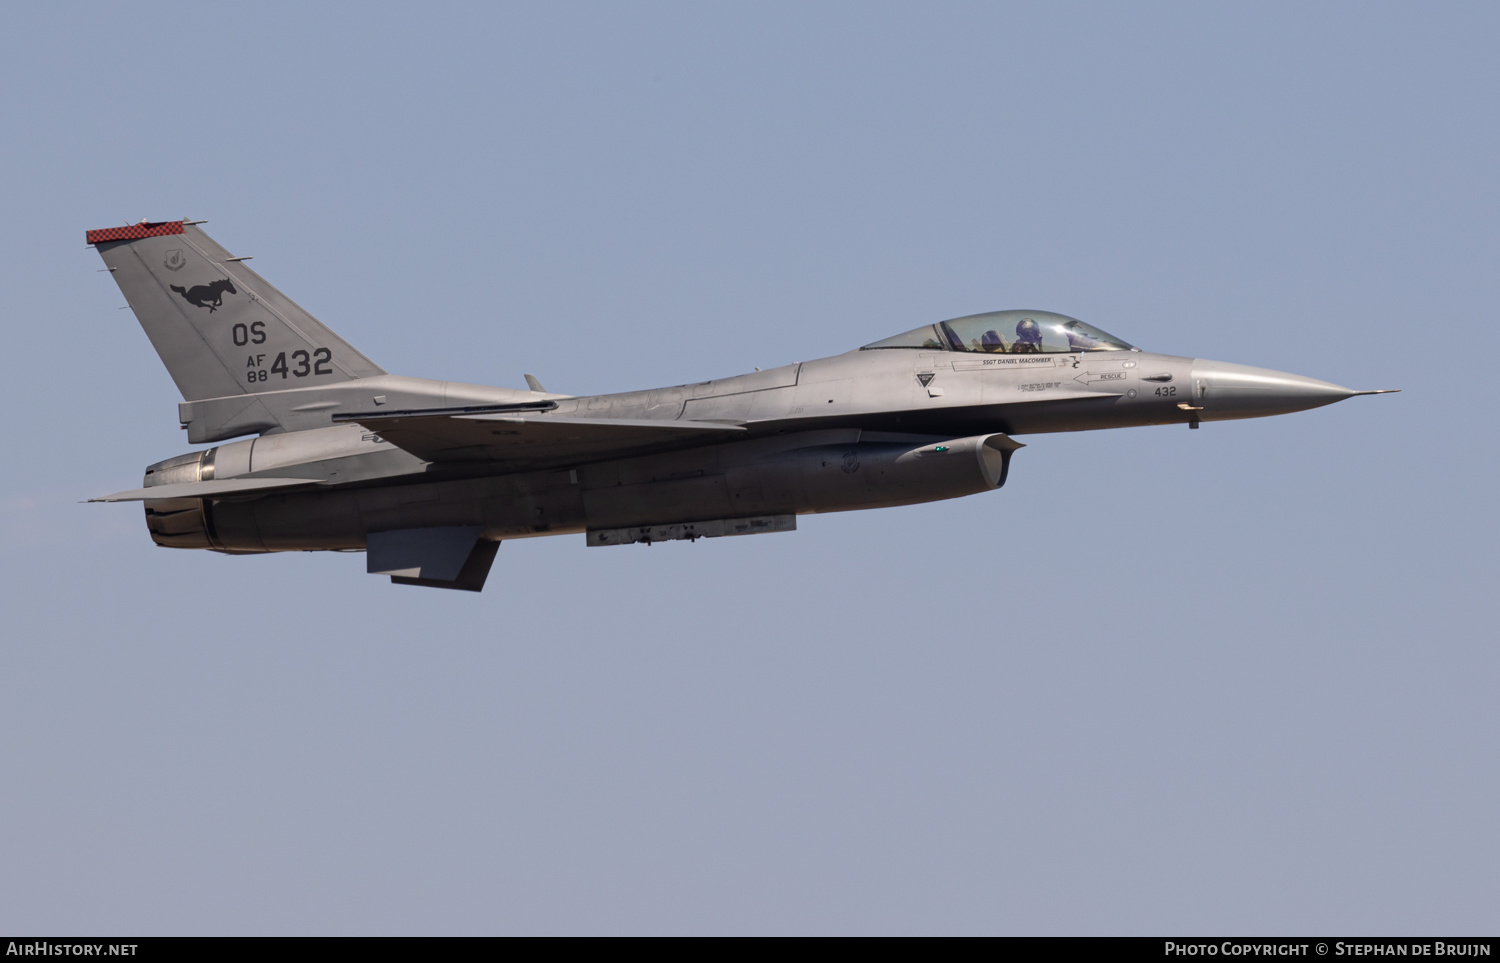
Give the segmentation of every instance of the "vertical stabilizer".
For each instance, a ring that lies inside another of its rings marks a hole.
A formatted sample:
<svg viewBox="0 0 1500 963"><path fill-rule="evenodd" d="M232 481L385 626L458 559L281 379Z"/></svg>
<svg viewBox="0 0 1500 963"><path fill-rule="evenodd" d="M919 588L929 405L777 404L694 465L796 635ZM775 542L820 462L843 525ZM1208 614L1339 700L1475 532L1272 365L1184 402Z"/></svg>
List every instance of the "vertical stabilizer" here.
<svg viewBox="0 0 1500 963"><path fill-rule="evenodd" d="M186 401L325 385L386 373L210 238L192 221L167 221L86 232L87 243L94 244Z"/></svg>

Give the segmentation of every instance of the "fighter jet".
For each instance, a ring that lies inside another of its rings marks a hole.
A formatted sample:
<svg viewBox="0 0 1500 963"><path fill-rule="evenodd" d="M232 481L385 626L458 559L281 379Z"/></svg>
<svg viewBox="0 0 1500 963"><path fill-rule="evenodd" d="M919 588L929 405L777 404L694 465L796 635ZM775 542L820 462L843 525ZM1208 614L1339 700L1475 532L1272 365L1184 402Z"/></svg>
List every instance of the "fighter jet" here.
<svg viewBox="0 0 1500 963"><path fill-rule="evenodd" d="M1147 352L1080 320L1044 310L1006 310L928 323L835 356L699 383L591 397L552 393L528 373L526 390L390 375L208 237L196 221L184 219L86 232L183 395L178 418L191 444L215 444L149 465L142 487L92 500L144 502L147 529L158 546L242 554L316 550L365 551L367 570L400 584L480 591L502 540L583 532L590 547L792 531L798 515L904 505L989 492L1003 486L1022 434L1243 419L1300 411L1371 393L1263 368Z"/></svg>

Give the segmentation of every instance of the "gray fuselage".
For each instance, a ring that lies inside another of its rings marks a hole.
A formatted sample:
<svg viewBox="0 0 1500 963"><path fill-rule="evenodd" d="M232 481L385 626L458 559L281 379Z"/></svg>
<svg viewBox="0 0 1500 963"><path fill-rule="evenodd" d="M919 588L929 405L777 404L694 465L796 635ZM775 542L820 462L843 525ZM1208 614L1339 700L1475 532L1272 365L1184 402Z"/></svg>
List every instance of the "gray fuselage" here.
<svg viewBox="0 0 1500 963"><path fill-rule="evenodd" d="M158 543L236 552L364 548L369 532L472 525L488 540L759 516L793 515L901 505L972 494L1000 487L1014 444L991 437L1241 418L1284 413L1329 404L1356 393L1336 385L1279 372L1133 350L1019 355L890 348L863 350L715 381L587 398L509 391L505 394L554 400L557 408L531 417L718 422L744 427L734 439L601 459L578 456L522 470L496 460L426 462L356 423L274 433L152 466L146 484L263 476L307 478L316 488L241 497L146 503ZM488 399L499 389L444 385L442 397Z"/></svg>
<svg viewBox="0 0 1500 963"><path fill-rule="evenodd" d="M844 354L714 381L589 398L550 394L529 374L529 390L450 383L390 374L209 237L197 222L183 218L86 232L183 396L178 418L192 444L225 443L150 466L142 488L101 497L98 501L143 501L151 537L162 546L248 553L300 550L366 550L367 570L401 583L479 591L502 539L585 532L590 546L790 531L798 515L909 504L984 492L1003 486L1018 435L1266 416L1325 405L1362 392L1275 371L1148 353L1078 319L1043 311L996 311L926 324Z"/></svg>

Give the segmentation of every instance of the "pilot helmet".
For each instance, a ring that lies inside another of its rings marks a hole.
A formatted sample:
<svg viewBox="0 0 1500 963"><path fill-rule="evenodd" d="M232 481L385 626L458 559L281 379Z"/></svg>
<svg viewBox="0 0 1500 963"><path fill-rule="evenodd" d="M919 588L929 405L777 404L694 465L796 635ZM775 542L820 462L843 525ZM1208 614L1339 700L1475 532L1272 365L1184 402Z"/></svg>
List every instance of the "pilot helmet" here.
<svg viewBox="0 0 1500 963"><path fill-rule="evenodd" d="M1040 345L1042 341L1042 334L1039 325L1033 320L1028 317L1018 322L1016 329L1016 341L1020 344L1033 344Z"/></svg>
<svg viewBox="0 0 1500 963"><path fill-rule="evenodd" d="M1000 351L1003 347L1003 343L1001 338L997 331L992 329L984 332L980 339L982 349L989 352Z"/></svg>

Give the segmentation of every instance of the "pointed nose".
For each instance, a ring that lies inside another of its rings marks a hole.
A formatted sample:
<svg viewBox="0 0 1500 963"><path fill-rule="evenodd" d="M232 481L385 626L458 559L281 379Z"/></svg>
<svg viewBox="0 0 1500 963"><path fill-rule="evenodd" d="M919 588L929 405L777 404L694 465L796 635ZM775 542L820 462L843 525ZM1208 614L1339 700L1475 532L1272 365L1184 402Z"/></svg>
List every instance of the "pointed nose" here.
<svg viewBox="0 0 1500 963"><path fill-rule="evenodd" d="M1202 421L1257 417L1299 411L1331 404L1356 395L1357 391L1324 381L1274 370L1195 358L1192 369L1193 405L1202 409L1198 416Z"/></svg>

